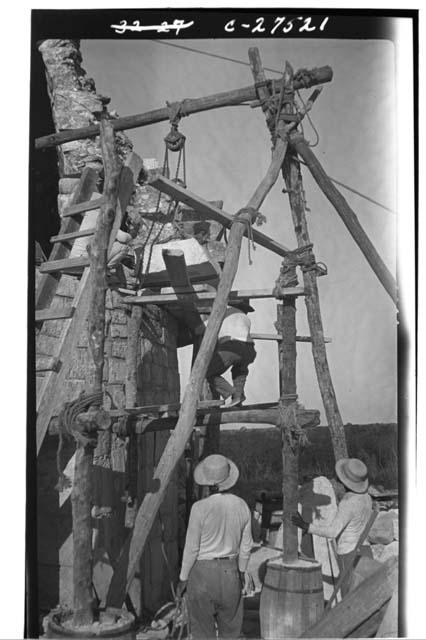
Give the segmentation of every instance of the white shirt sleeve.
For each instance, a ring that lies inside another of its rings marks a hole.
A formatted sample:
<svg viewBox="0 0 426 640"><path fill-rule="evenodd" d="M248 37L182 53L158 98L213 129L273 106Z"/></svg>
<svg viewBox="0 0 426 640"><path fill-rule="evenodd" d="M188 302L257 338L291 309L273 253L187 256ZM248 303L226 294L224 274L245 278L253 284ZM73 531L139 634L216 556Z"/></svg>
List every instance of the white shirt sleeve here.
<svg viewBox="0 0 426 640"><path fill-rule="evenodd" d="M309 524L308 533L309 533L329 538L336 538L349 523L353 516L350 501L343 499L339 504L335 518L330 522L322 524Z"/></svg>

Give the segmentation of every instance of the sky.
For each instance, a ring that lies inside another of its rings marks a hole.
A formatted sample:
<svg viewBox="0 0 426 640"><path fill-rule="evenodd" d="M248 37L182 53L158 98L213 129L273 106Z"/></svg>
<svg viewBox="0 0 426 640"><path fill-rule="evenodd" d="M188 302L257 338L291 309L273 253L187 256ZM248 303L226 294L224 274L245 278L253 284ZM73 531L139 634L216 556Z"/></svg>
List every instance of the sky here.
<svg viewBox="0 0 426 640"><path fill-rule="evenodd" d="M331 65L335 77L326 85L310 114L320 139L314 151L329 175L395 210L397 192L396 169L396 105L394 48L392 42L373 40L282 40L244 39L234 40L208 39L179 41L182 45L248 62L248 47L258 46L264 66L281 71L287 59L295 69ZM328 359L343 423L396 422L397 404L396 308L333 208L310 176L306 168L302 168L307 204L308 225L316 259L328 265L328 275L318 280L324 332L332 341L327 347ZM110 107L123 116L165 107L166 102L203 96L253 84L250 67L183 50L153 41L84 40L81 44L84 68L95 81L98 93L112 97ZM179 127L187 138L187 181L189 189L207 200L223 199L225 212L233 214L245 205L263 177L270 162L270 138L261 109L237 106L195 114L183 119ZM389 269L395 274L397 216L341 188L343 194ZM278 357L275 343L257 341L258 356L251 368L246 388L247 403L272 402L278 398ZM272 287L280 269L280 258L260 246L252 253L253 265L248 265L247 246L244 240L235 287L245 289ZM283 183L281 176L260 210L267 220L260 230L290 248L297 248L287 196L282 193ZM310 344L298 342L297 377L299 400L306 408L321 409L322 424L325 420ZM127 132L140 157L162 160L168 123L164 122ZM276 303L271 301L253 301L256 312L250 315L253 332L275 333ZM303 297L297 300L297 325L299 336L309 334ZM188 377L188 353L181 353L181 385ZM305 123L305 136L312 143L317 137L310 125ZM278 73L267 72L268 77L280 78ZM313 90L304 90L303 97L307 98Z"/></svg>

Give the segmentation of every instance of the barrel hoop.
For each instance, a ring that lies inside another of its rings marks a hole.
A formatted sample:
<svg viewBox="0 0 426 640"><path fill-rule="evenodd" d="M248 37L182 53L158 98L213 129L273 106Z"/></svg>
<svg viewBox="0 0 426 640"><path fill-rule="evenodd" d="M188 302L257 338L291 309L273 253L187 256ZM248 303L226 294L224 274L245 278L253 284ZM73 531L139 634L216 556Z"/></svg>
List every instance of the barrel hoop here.
<svg viewBox="0 0 426 640"><path fill-rule="evenodd" d="M280 588L264 583L262 587L276 592L304 594L306 594L323 593L323 587L314 589L296 589Z"/></svg>
<svg viewBox="0 0 426 640"><path fill-rule="evenodd" d="M293 568L291 567L284 567L285 568L287 572L293 571L306 573L307 572L321 572L321 565L317 564L314 566L308 566L304 567L298 566ZM274 566L273 564L268 563L268 569L275 570L281 572L283 572L283 566L282 565L278 566Z"/></svg>

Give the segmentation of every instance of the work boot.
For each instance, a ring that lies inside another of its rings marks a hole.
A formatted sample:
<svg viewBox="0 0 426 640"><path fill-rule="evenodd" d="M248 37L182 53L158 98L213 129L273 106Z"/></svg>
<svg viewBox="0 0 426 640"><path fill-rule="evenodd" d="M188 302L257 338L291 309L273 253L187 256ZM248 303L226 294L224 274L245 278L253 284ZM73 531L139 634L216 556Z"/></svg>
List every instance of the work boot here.
<svg viewBox="0 0 426 640"><path fill-rule="evenodd" d="M227 405L228 407L239 406L244 402L246 398L243 392L237 392L231 396L231 401Z"/></svg>

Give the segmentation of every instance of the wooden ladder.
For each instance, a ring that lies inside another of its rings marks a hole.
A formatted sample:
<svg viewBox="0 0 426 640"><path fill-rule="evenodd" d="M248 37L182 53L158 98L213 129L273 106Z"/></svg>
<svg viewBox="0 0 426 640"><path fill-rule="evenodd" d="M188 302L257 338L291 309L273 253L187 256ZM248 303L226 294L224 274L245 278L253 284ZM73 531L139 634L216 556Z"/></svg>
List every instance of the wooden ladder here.
<svg viewBox="0 0 426 640"><path fill-rule="evenodd" d="M54 244L49 260L42 264L39 270L41 276L37 286L35 319L38 333L40 337L41 323L53 321L56 337L53 341L54 354L48 356L37 354L36 361L36 374L44 374L43 378L38 380L40 386L37 392L37 414L36 435L37 453L39 452L51 419L55 412L65 399L66 386L65 382L69 372L71 355L74 349L78 336L82 334L87 317L90 297L89 270L89 257L70 257L71 245L76 238L89 237L94 234L95 228L80 229L82 213L99 208L104 203L104 195L95 198L96 191L97 172L87 167L82 173L70 206L63 214L59 234L50 239ZM110 248L120 227L142 165L142 159L133 152L128 155L120 175L118 202L109 246ZM70 275L79 279L78 283L70 283Z"/></svg>

